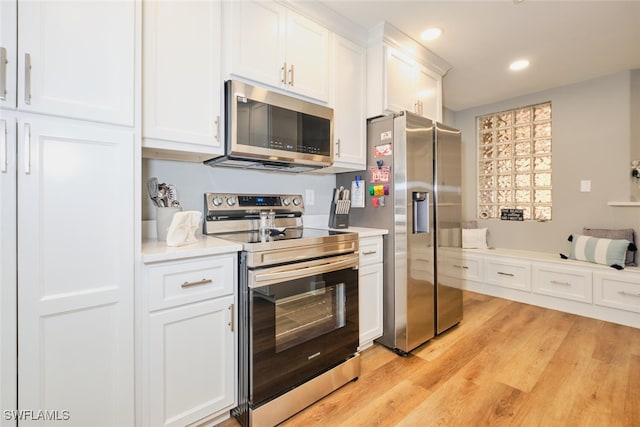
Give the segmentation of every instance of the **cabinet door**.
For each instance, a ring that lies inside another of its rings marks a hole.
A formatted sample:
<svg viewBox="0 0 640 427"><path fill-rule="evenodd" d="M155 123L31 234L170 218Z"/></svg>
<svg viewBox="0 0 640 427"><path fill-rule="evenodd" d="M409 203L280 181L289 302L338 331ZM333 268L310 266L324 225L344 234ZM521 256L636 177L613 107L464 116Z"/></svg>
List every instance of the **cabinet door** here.
<svg viewBox="0 0 640 427"><path fill-rule="evenodd" d="M382 336L383 330L383 264L375 264L359 268L359 327L360 331L359 350L368 347L373 341L373 340Z"/></svg>
<svg viewBox="0 0 640 427"><path fill-rule="evenodd" d="M327 29L291 11L287 11L286 28L286 54L287 72L286 81L288 90L322 101L327 102L329 97L329 33Z"/></svg>
<svg viewBox="0 0 640 427"><path fill-rule="evenodd" d="M0 408L7 410L17 410L17 400L16 391L17 385L16 334L17 330L16 319L17 314L16 307L17 276L16 271L16 235L17 231L16 220L16 131L15 118L3 114L0 118L0 266L0 340ZM3 416L0 420L0 427L16 426L16 420L8 420Z"/></svg>
<svg viewBox="0 0 640 427"><path fill-rule="evenodd" d="M389 47L385 47L386 81L386 96L385 109L389 111L398 112L403 110L407 110L416 113L418 112L418 98L416 92L417 81L420 70L420 66L416 61L399 51Z"/></svg>
<svg viewBox="0 0 640 427"><path fill-rule="evenodd" d="M283 8L272 2L240 1L234 1L225 4L229 12L225 21L228 25L226 33L230 39L229 45L230 51L230 73L276 87L284 87L285 70L284 66L285 58L284 42L286 29L285 22L285 12Z"/></svg>
<svg viewBox="0 0 640 427"><path fill-rule="evenodd" d="M436 121L442 121L441 77L440 77L421 66L417 74L417 75L415 92L419 108L419 114Z"/></svg>
<svg viewBox="0 0 640 427"><path fill-rule="evenodd" d="M422 65L403 53L386 46L385 50L386 66L386 82L387 86L385 106L386 110L395 112L407 110L438 121L442 120L441 77L427 69Z"/></svg>
<svg viewBox="0 0 640 427"><path fill-rule="evenodd" d="M19 279L18 312L19 335L18 340L18 400L22 409L66 409L70 418L65 424L76 426L96 425L133 426L133 343L134 185L134 134L122 128L24 114L18 124L18 275Z"/></svg>
<svg viewBox="0 0 640 427"><path fill-rule="evenodd" d="M149 418L151 426L184 426L224 409L228 409L235 404L234 377L235 363L233 321L233 296L215 299L165 310L150 315L149 336L149 388L150 410Z"/></svg>
<svg viewBox="0 0 640 427"><path fill-rule="evenodd" d="M200 152L210 154L221 154L223 150L220 119L222 84L220 77L220 43L221 7L219 2L161 0L145 2L143 12L143 139L143 147Z"/></svg>
<svg viewBox="0 0 640 427"><path fill-rule="evenodd" d="M134 86L134 59L135 1L21 1L18 17L18 83L18 106L20 110L133 126Z"/></svg>
<svg viewBox="0 0 640 427"><path fill-rule="evenodd" d="M361 170L366 169L366 146L365 127L366 123L365 110L365 52L362 48L347 40L335 35L333 49L333 89L334 111L334 136L335 144L334 165L333 169L342 168L338 171Z"/></svg>
<svg viewBox="0 0 640 427"><path fill-rule="evenodd" d="M16 74L17 68L16 64L17 56L17 0L0 1L0 108L16 109L16 94L17 86Z"/></svg>

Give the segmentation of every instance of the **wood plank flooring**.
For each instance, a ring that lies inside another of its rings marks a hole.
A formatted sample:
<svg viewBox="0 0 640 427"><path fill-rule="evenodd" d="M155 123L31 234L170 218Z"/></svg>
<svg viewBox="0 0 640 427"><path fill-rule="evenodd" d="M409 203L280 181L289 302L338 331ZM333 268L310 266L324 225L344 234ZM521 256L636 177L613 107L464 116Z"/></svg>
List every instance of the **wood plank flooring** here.
<svg viewBox="0 0 640 427"><path fill-rule="evenodd" d="M286 427L299 426L458 426L640 426L640 329L623 326L465 291L464 296L464 319L460 325L423 345L406 357L402 357L377 344L361 353L362 373L358 380L348 384L281 424ZM220 427L236 427L238 423L233 419L223 422Z"/></svg>

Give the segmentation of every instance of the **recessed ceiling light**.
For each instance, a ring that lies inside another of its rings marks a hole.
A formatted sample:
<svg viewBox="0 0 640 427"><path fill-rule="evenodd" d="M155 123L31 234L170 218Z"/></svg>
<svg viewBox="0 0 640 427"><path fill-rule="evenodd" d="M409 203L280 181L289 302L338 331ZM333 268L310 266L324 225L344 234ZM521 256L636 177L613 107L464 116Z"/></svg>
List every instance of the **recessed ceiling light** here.
<svg viewBox="0 0 640 427"><path fill-rule="evenodd" d="M529 61L525 59L523 59L512 62L509 67L511 70L516 71L522 70L528 67L529 65Z"/></svg>
<svg viewBox="0 0 640 427"><path fill-rule="evenodd" d="M443 30L440 28L429 28L421 33L421 38L426 41L430 41L434 40L438 38L442 35Z"/></svg>

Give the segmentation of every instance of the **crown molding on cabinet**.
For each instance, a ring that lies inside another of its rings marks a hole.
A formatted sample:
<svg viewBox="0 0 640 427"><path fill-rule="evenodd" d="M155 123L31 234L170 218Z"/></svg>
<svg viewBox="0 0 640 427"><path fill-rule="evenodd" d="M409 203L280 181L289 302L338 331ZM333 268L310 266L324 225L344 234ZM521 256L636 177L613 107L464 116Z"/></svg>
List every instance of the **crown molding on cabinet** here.
<svg viewBox="0 0 640 427"><path fill-rule="evenodd" d="M378 45L382 42L406 54L422 64L428 64L429 68L443 76L453 67L439 56L432 52L391 24L384 21L369 30L368 45L370 47Z"/></svg>
<svg viewBox="0 0 640 427"><path fill-rule="evenodd" d="M367 30L343 16L334 11L321 2L288 0L276 0L275 2L280 4L316 22L331 31L363 47L367 46Z"/></svg>

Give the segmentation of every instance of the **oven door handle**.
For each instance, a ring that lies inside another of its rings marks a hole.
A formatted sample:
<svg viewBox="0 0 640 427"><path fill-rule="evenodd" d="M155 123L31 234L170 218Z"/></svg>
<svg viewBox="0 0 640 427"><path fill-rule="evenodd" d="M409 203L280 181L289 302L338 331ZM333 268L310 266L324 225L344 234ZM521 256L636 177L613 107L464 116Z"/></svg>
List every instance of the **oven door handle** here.
<svg viewBox="0 0 640 427"><path fill-rule="evenodd" d="M293 280L310 276L349 268L353 268L357 269L359 259L358 254L317 260L270 268L258 272L254 271L249 271L249 288L256 288L286 281Z"/></svg>

